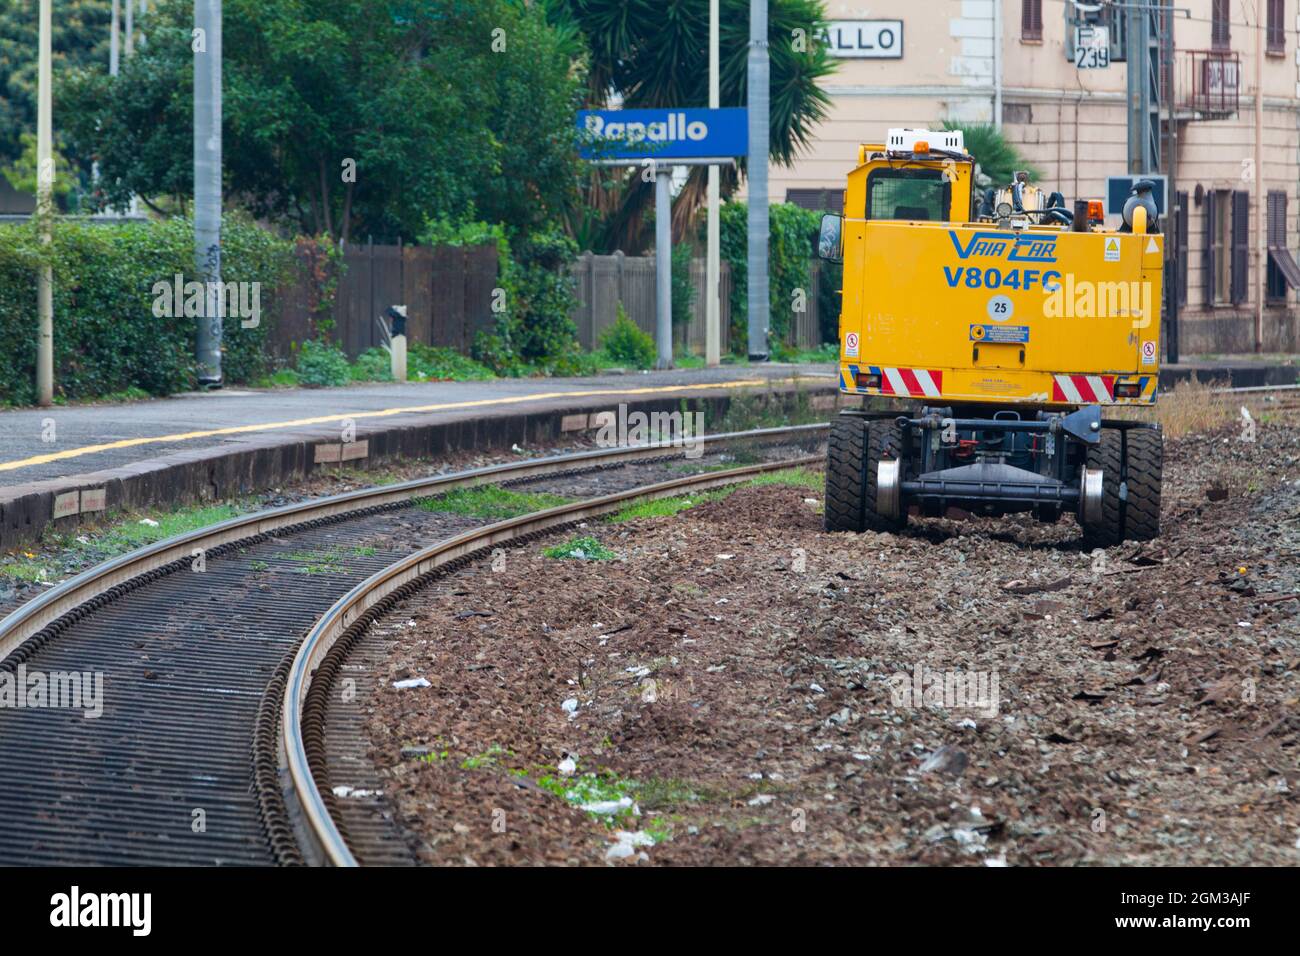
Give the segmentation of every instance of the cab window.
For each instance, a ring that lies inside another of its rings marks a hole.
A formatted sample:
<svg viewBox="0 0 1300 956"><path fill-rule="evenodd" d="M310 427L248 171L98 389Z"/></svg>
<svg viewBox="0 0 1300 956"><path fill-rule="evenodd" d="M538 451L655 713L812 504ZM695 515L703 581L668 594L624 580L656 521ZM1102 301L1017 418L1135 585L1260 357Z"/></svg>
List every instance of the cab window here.
<svg viewBox="0 0 1300 956"><path fill-rule="evenodd" d="M868 179L866 220L949 221L948 213L951 196L951 185L940 169L881 168L870 173Z"/></svg>

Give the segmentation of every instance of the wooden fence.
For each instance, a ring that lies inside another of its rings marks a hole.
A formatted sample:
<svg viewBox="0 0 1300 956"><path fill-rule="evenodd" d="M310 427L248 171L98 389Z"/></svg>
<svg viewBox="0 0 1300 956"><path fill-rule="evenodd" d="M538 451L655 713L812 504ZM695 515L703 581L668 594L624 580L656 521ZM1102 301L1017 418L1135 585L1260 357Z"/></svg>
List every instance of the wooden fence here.
<svg viewBox="0 0 1300 956"><path fill-rule="evenodd" d="M334 338L351 358L383 341L376 320L393 304L407 305L408 336L412 341L469 351L478 332L494 328L493 297L498 275L496 247L433 247L367 244L346 246L343 253L344 267L331 313ZM578 306L573 315L580 344L588 350L597 346L602 331L614 322L618 302L639 327L654 336L656 313L655 261L653 257L599 256L585 252L572 267ZM293 344L318 335L316 308L320 278L305 259L294 281L281 291L280 318L271 339L272 352L283 359L290 355ZM695 258L690 266L694 294L690 322L674 331L677 345L704 354L706 262ZM787 342L801 348L814 348L819 342L817 285L821 273L815 262L804 311L794 313ZM729 264L722 262L719 296L722 321L720 348L725 355L729 348L729 322L732 281Z"/></svg>
<svg viewBox="0 0 1300 956"><path fill-rule="evenodd" d="M407 305L408 336L412 341L469 351L477 332L494 327L493 294L499 282L496 246L458 247L431 247L371 244L346 246L343 253L344 266L331 315L334 323L333 337L351 358L383 341L377 322L391 305ZM272 352L286 358L294 344L318 334L313 305L319 280L305 260L294 281L283 292L280 320L272 338Z"/></svg>
<svg viewBox="0 0 1300 956"><path fill-rule="evenodd" d="M573 269L579 306L573 316L581 345L588 350L596 346L603 330L615 321L617 304L621 302L630 319L652 336L655 332L657 295L654 257L628 257L618 253L606 257L584 252ZM699 355L704 353L706 329L706 259L692 259L690 276L694 291L690 319L686 326L675 329L675 343ZM792 313L787 343L800 348L815 348L820 342L818 303L820 263L814 262L804 311ZM722 321L720 349L724 354L729 350L731 279L730 263L722 261L719 294Z"/></svg>

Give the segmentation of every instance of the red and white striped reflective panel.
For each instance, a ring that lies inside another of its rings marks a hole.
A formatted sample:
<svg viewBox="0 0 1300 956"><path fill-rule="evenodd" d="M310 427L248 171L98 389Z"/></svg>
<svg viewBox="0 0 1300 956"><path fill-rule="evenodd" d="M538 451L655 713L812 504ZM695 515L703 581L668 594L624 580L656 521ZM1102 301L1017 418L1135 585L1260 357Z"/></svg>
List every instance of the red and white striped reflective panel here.
<svg viewBox="0 0 1300 956"><path fill-rule="evenodd" d="M1053 401L1073 403L1112 403L1116 376L1062 375L1054 375Z"/></svg>
<svg viewBox="0 0 1300 956"><path fill-rule="evenodd" d="M881 390L883 394L907 397L940 397L942 386L942 371L933 370L881 367Z"/></svg>

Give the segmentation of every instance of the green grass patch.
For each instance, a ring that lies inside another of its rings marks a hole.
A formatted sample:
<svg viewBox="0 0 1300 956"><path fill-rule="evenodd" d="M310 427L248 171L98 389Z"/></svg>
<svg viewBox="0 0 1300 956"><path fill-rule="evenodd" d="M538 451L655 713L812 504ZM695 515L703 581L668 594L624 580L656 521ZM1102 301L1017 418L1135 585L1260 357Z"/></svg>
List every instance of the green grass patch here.
<svg viewBox="0 0 1300 956"><path fill-rule="evenodd" d="M495 378L494 373L484 365L452 349L443 347L432 347L419 343L413 343L408 350L408 378L419 381L435 380L444 381L481 381Z"/></svg>
<svg viewBox="0 0 1300 956"><path fill-rule="evenodd" d="M158 511L115 515L113 523L100 529L81 528L67 532L48 532L41 537L40 547L50 553L43 555L27 550L21 550L11 557L0 562L0 575L24 581L54 582L86 568L150 544L223 521L245 512L247 508L229 504L220 504L183 508L168 512Z"/></svg>
<svg viewBox="0 0 1300 956"><path fill-rule="evenodd" d="M466 488L459 488L439 497L420 500L418 507L431 512L444 512L485 519L501 520L551 508L568 503L569 499L549 493L520 492L494 485L485 484Z"/></svg>
<svg viewBox="0 0 1300 956"><path fill-rule="evenodd" d="M826 343L814 349L793 349L783 348L775 349L773 357L780 361L798 364L819 364L828 363L837 364L840 356L838 343Z"/></svg>
<svg viewBox="0 0 1300 956"><path fill-rule="evenodd" d="M644 518L663 517L672 516L706 502L718 500L725 497L733 489L719 489L685 497L665 498L634 503L607 518L608 522L615 523Z"/></svg>
<svg viewBox="0 0 1300 956"><path fill-rule="evenodd" d="M542 549L542 556L553 559L571 559L591 561L604 561L611 560L617 557L616 553L607 548L596 538L589 536L581 536L572 539L562 544Z"/></svg>
<svg viewBox="0 0 1300 956"><path fill-rule="evenodd" d="M467 757L461 763L461 769L481 769L497 765L499 757L514 756L514 754L502 745L494 744L481 754Z"/></svg>
<svg viewBox="0 0 1300 956"><path fill-rule="evenodd" d="M317 574L342 573L345 569L342 563L346 557L372 557L378 552L374 546L355 546L347 547L339 545L317 550L304 550L290 551L284 557L303 566L298 569L300 573Z"/></svg>
<svg viewBox="0 0 1300 956"><path fill-rule="evenodd" d="M793 468L764 473L736 485L702 492L694 495L660 499L635 503L606 518L607 522L616 523L637 519L672 516L707 502L722 500L740 489L765 486L781 486L820 491L824 488L824 479L821 473L804 468Z"/></svg>
<svg viewBox="0 0 1300 956"><path fill-rule="evenodd" d="M301 383L301 377L296 370L289 368L284 368L258 378L251 383L252 387L262 389L297 388Z"/></svg>
<svg viewBox="0 0 1300 956"><path fill-rule="evenodd" d="M674 366L678 369L700 369L706 367L706 359L702 356L696 355L692 353L679 351L674 358Z"/></svg>
<svg viewBox="0 0 1300 956"><path fill-rule="evenodd" d="M779 486L805 488L819 491L824 490L825 479L823 473L805 468L793 468L786 470L763 473L746 482L742 487Z"/></svg>

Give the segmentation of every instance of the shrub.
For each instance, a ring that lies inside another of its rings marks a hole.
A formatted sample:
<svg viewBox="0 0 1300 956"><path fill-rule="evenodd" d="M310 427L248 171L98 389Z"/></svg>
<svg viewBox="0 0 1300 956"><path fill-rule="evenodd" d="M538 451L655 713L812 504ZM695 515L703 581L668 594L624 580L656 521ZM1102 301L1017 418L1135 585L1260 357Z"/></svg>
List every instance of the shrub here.
<svg viewBox="0 0 1300 956"><path fill-rule="evenodd" d="M301 343L296 363L297 371L304 386L311 387L328 387L346 385L350 379L350 367L345 353L335 345L319 340L307 340Z"/></svg>
<svg viewBox="0 0 1300 956"><path fill-rule="evenodd" d="M570 269L577 255L577 244L557 227L509 233L503 226L471 221L454 223L443 220L429 220L419 238L421 244L457 246L495 244L498 250L500 299L503 309L497 313L495 328L478 333L472 351L473 358L497 374L515 376L534 371L560 374L572 368L577 356L576 328L570 316L577 304Z"/></svg>
<svg viewBox="0 0 1300 956"><path fill-rule="evenodd" d="M380 347L371 347L360 354L349 370L349 376L352 381L364 382L387 381L392 380L391 365L391 359L388 351ZM408 374L410 364L408 354Z"/></svg>
<svg viewBox="0 0 1300 956"><path fill-rule="evenodd" d="M35 222L0 225L0 404L28 404L35 400L36 330L36 275L39 264L49 262L54 275L54 349L56 398L77 400L138 390L160 396L196 385L194 350L196 320L173 308L155 316L156 283L172 284L177 273L186 281L194 279L192 224L184 219L167 221L96 224L71 219L54 222L50 246L41 246ZM239 320L228 318L224 325L223 362L226 379L232 383L253 381L268 372L265 339L275 319L275 294L290 264L289 245L250 223L228 219L223 232L223 281L261 283L261 314L259 327L243 329Z"/></svg>
<svg viewBox="0 0 1300 956"><path fill-rule="evenodd" d="M770 208L769 273L770 307L769 346L775 354L781 352L792 325L796 290L804 290L805 297L811 284L810 265L815 253L822 213L786 203L772 203ZM740 355L746 351L748 339L747 268L747 204L728 201L720 210L721 254L731 265L732 283L730 302L731 342L733 351ZM838 338L840 272L837 267L823 270L818 302L822 337L829 342Z"/></svg>
<svg viewBox="0 0 1300 956"><path fill-rule="evenodd" d="M942 130L963 130L966 151L974 156L980 172L989 177L993 185L999 187L1009 185L1016 171L1028 171L1031 180L1041 180L1041 173L1030 165L1018 148L1007 138L1003 131L991 124L970 123L949 119L940 124Z"/></svg>
<svg viewBox="0 0 1300 956"><path fill-rule="evenodd" d="M693 250L689 243L680 243L673 248L671 265L672 325L675 330L689 324L692 314L692 307L695 296L695 289L690 274Z"/></svg>
<svg viewBox="0 0 1300 956"><path fill-rule="evenodd" d="M632 366L638 369L650 369L657 361L657 348L654 339L630 320L621 302L617 304L616 321L603 331L600 338L601 347L611 361Z"/></svg>
<svg viewBox="0 0 1300 956"><path fill-rule="evenodd" d="M420 343L413 343L408 348L408 377L414 379L444 381L459 381L486 380L494 377L490 369L453 349L444 347L433 347Z"/></svg>

